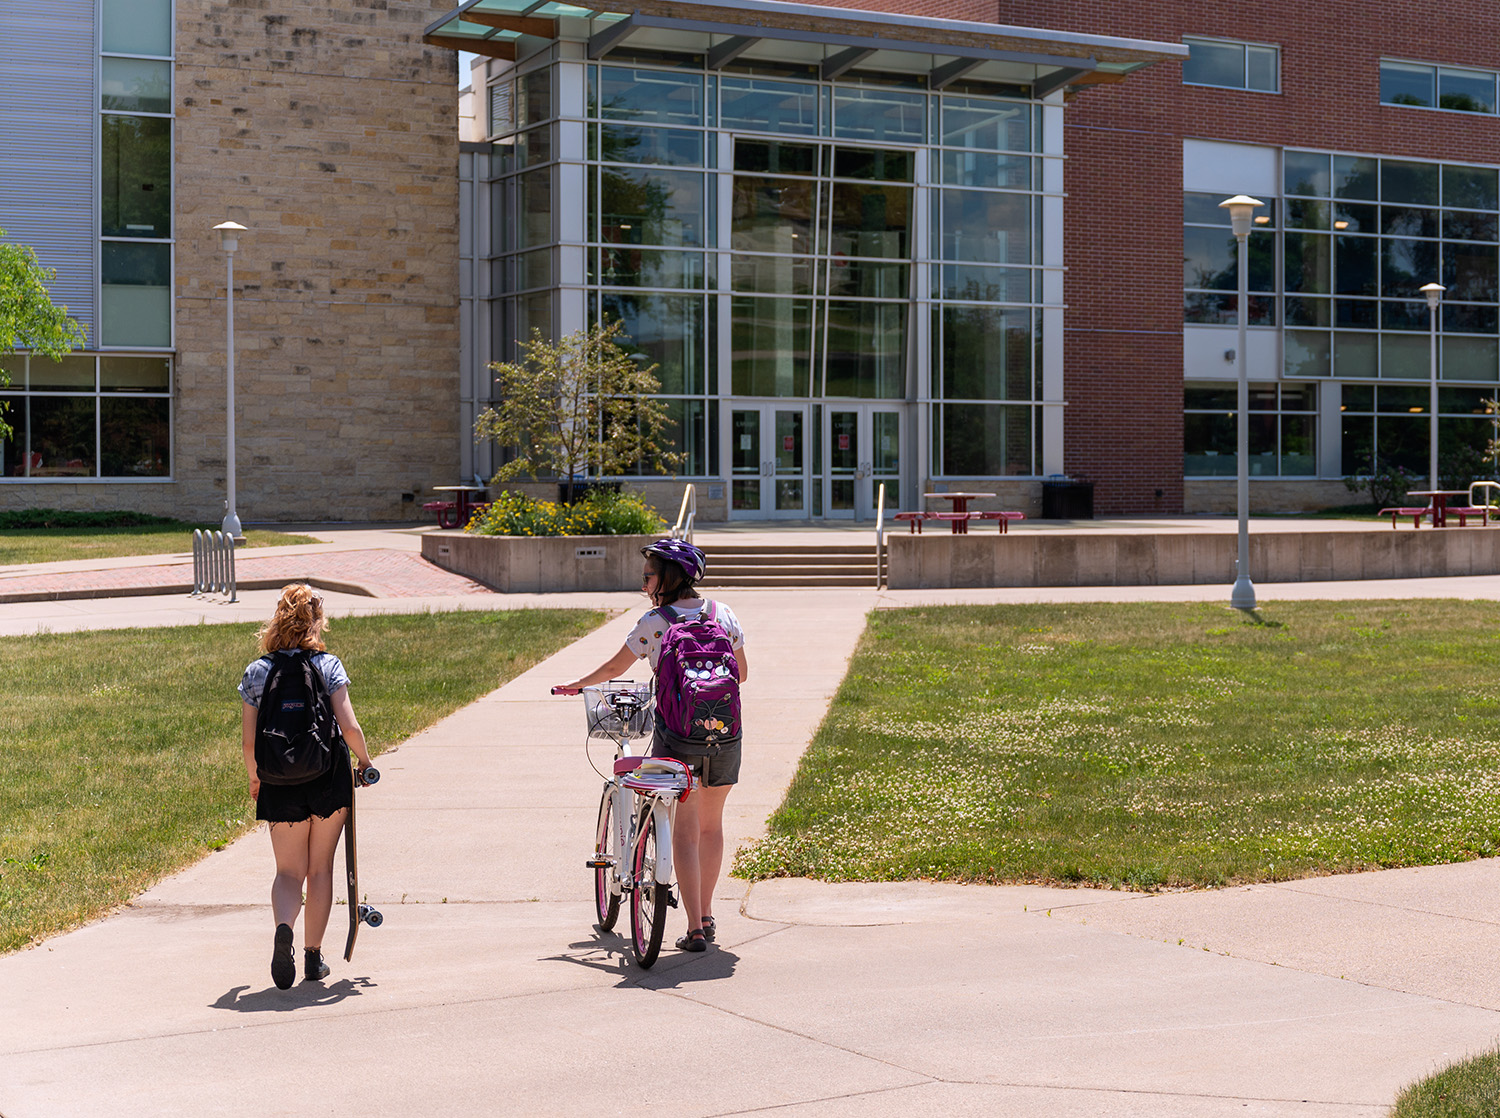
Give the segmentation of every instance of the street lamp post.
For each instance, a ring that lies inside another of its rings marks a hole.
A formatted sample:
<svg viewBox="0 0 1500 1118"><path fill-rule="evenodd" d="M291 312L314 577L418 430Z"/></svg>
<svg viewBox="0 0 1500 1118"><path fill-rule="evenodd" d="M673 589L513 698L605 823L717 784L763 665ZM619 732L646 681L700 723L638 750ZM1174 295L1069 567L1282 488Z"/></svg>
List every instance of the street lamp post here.
<svg viewBox="0 0 1500 1118"><path fill-rule="evenodd" d="M236 452L234 364L234 254L237 250L239 234L247 231L246 227L232 221L226 221L214 227L220 235L227 262L227 288L226 404L227 424L226 465L226 512L221 525L222 532L238 544L243 541L242 527L236 511Z"/></svg>
<svg viewBox="0 0 1500 1118"><path fill-rule="evenodd" d="M1445 287L1437 283L1429 283L1420 289L1426 297L1430 314L1430 435L1429 460L1430 490L1439 490L1438 443L1438 346L1437 342L1438 312Z"/></svg>
<svg viewBox="0 0 1500 1118"><path fill-rule="evenodd" d="M1232 608L1248 611L1256 609L1256 596L1250 577L1248 520L1249 512L1249 438L1248 419L1249 401L1247 355L1248 295L1248 239L1255 209L1264 205L1262 201L1243 195L1238 195L1219 203L1229 213L1233 234L1237 242L1238 274L1237 318L1238 336L1236 352L1238 379L1237 422L1237 467L1238 554L1236 576L1229 602Z"/></svg>

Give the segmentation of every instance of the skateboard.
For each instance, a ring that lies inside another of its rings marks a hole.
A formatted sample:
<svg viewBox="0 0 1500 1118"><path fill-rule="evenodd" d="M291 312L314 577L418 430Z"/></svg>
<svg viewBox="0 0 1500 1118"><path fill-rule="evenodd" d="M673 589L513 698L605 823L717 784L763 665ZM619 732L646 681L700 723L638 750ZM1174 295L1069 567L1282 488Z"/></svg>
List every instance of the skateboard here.
<svg viewBox="0 0 1500 1118"><path fill-rule="evenodd" d="M379 911L359 900L356 837L355 804L358 798L358 787L376 784L380 778L379 771L372 766L361 770L356 767L350 772L355 786L346 820L344 832L344 848L348 891L349 927L344 954L345 962L351 961L357 935L361 922L373 927L379 927L384 920Z"/></svg>

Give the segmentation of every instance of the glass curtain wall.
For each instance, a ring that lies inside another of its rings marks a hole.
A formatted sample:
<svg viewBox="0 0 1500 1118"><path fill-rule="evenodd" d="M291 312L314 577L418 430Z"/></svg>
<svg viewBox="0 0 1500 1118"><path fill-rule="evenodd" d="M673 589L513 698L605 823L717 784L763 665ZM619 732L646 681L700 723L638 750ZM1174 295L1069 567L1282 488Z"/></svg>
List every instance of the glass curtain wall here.
<svg viewBox="0 0 1500 1118"><path fill-rule="evenodd" d="M1459 474L1474 468L1494 429L1482 400L1495 398L1500 377L1500 168L1287 149L1283 154L1283 196L1250 237L1250 323L1282 326L1282 377L1305 385L1282 383L1280 411L1287 413L1286 400L1305 400L1319 380L1327 381L1341 416L1340 470L1347 476L1398 465L1424 475L1428 467L1430 347L1430 313L1420 287L1435 281L1446 286L1439 317L1439 378L1446 386L1439 395L1439 438L1442 457ZM1184 200L1185 320L1190 323L1234 323L1237 285L1235 244L1215 195L1188 193ZM1224 445L1214 387L1189 384L1185 401L1185 474L1191 477L1233 474L1233 447ZM1319 455L1273 451L1267 426L1258 451L1252 448L1252 472L1305 475ZM1255 386L1263 401L1276 400L1276 385Z"/></svg>
<svg viewBox="0 0 1500 1118"><path fill-rule="evenodd" d="M582 206L586 316L621 322L640 360L656 364L686 476L724 476L733 465L717 446L720 424L800 422L791 439L810 484L807 514L822 515L826 401L899 404L908 423L925 423L933 477L1035 476L1040 470L1040 108L1035 102L974 87L935 94L889 77L822 82L789 66L780 77L746 67L708 73L697 59L664 57L587 65L582 199L563 196L557 158L561 67L539 69L490 87L494 144L494 323L497 345L511 347L533 329L556 330L570 207ZM880 417L880 446L897 443L888 417ZM730 433L736 456L748 433ZM768 407L763 415L723 410Z"/></svg>

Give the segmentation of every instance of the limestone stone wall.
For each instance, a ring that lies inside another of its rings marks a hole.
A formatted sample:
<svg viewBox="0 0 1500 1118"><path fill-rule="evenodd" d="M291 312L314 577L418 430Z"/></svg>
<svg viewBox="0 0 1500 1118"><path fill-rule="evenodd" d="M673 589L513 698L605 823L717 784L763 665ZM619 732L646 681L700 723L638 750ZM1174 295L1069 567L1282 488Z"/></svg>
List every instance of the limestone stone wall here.
<svg viewBox="0 0 1500 1118"><path fill-rule="evenodd" d="M1367 495L1352 492L1339 480L1252 479L1249 486L1250 512L1256 515L1311 511L1368 501ZM1208 513L1233 515L1237 513L1236 479L1232 478L1188 480L1184 482L1184 513Z"/></svg>
<svg viewBox="0 0 1500 1118"><path fill-rule="evenodd" d="M131 507L146 507L153 489L174 514L217 520L225 493L225 259L212 226L229 219L248 227L236 256L237 504L244 521L416 519L422 492L458 481L461 439L459 403L457 111L456 54L421 43L422 28L452 7L448 0L352 0L334 6L315 0L178 0L175 134L176 338L175 485L141 487Z"/></svg>

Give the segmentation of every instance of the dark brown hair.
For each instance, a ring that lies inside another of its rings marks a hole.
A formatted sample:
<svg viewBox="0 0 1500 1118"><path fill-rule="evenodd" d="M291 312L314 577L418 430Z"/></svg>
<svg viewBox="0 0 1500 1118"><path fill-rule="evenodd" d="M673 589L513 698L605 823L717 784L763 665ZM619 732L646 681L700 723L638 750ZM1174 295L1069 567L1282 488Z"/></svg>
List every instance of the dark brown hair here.
<svg viewBox="0 0 1500 1118"><path fill-rule="evenodd" d="M670 605L680 600L697 597L696 586L678 563L665 560L659 555L647 553L645 559L657 577L657 589L653 597L653 605Z"/></svg>

